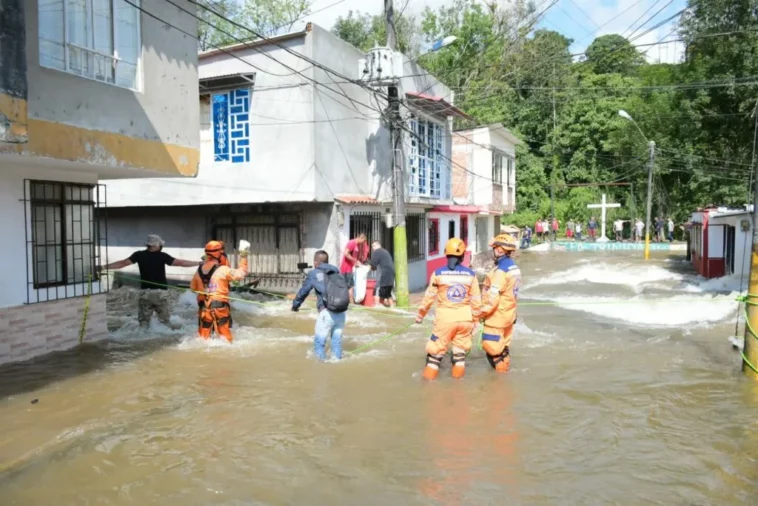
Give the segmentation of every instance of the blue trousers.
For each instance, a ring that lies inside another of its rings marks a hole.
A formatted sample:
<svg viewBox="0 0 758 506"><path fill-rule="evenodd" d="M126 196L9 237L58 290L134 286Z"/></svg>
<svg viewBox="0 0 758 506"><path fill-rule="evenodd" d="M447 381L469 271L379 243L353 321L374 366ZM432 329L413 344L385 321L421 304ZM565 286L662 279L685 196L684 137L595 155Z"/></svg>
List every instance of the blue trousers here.
<svg viewBox="0 0 758 506"><path fill-rule="evenodd" d="M325 347L327 338L331 338L331 352L333 357L337 359L342 359L342 337L346 319L346 312L338 313L331 312L327 309L320 311L315 326L314 351L320 361L326 360L325 351Z"/></svg>

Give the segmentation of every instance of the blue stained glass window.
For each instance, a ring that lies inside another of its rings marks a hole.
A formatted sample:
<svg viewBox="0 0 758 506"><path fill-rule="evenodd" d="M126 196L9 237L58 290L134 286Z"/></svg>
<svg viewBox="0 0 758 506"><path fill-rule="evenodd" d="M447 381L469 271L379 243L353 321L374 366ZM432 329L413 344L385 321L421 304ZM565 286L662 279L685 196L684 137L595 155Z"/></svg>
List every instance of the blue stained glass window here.
<svg viewBox="0 0 758 506"><path fill-rule="evenodd" d="M214 138L214 160L219 162L245 163L250 162L250 133L249 124L250 102L250 89L238 89L227 92L212 95L212 123Z"/></svg>

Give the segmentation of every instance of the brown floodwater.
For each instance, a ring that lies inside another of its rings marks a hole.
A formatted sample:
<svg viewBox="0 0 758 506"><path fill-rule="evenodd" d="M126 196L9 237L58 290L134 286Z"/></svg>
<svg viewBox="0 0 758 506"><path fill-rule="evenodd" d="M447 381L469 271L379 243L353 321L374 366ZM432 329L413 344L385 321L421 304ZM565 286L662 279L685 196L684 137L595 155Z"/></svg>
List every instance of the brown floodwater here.
<svg viewBox="0 0 758 506"><path fill-rule="evenodd" d="M201 343L194 339L195 312L192 294L175 294L174 314L184 328L174 332L157 323L144 333L136 325L136 292L121 288L109 294L109 341L0 369L0 505L420 505L587 504L733 505L758 504L758 386L741 375L739 357L727 340L734 332L738 280L704 282L692 274L680 258L657 257L645 264L637 254L524 253L519 259L524 279L510 374L497 377L477 348L469 355L466 379L452 381L448 361L437 382L427 383L420 378L429 326L414 326L398 336L336 363L317 363L311 353L314 312L290 313L287 303L235 305L235 344ZM409 323L408 316L350 311L344 342L345 351L355 350Z"/></svg>

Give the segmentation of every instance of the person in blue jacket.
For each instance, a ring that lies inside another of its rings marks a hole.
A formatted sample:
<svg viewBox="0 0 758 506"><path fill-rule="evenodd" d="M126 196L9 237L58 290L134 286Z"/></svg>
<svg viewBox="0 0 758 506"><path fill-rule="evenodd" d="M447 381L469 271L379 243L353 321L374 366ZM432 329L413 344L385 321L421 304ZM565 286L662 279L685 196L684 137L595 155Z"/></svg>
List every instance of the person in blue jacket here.
<svg viewBox="0 0 758 506"><path fill-rule="evenodd" d="M297 312L312 290L316 290L317 306L319 313L315 326L314 352L320 361L325 361L325 347L327 337L331 336L331 351L333 358L338 360L342 358L342 337L346 319L346 311L340 312L330 311L327 307L324 299L326 291L326 277L332 275L340 276L340 271L336 266L329 264L329 256L325 251L321 250L315 253L313 262L315 268L309 272L302 286L293 300L292 311Z"/></svg>

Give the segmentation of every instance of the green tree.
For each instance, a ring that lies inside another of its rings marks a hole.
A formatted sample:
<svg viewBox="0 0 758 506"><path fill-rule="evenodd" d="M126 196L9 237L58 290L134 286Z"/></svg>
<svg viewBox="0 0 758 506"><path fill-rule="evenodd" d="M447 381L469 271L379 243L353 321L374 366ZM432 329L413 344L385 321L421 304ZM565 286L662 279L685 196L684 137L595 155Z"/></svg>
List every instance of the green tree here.
<svg viewBox="0 0 758 506"><path fill-rule="evenodd" d="M297 21L301 19L310 12L312 0L245 0L241 3L237 0L216 0L208 7L222 16L217 15L202 8L198 8L198 41L200 50L206 50L256 38L255 33L268 36L283 31L289 31Z"/></svg>
<svg viewBox="0 0 758 506"><path fill-rule="evenodd" d="M620 35L616 34L610 34L596 38L585 51L586 61L595 74L601 74L617 73L625 75L631 74L644 63L644 59L642 55L627 39Z"/></svg>
<svg viewBox="0 0 758 506"><path fill-rule="evenodd" d="M387 36L385 18L381 15L372 15L351 10L346 17L340 16L331 30L333 34L365 52L376 46L386 46ZM395 23L397 38L397 50L407 55L413 55L418 53L417 28L414 16L403 15L396 18Z"/></svg>

